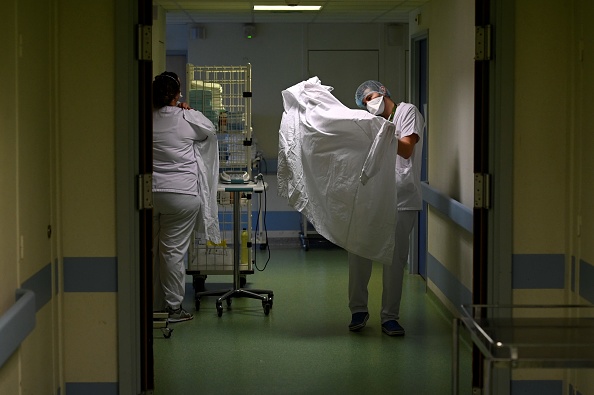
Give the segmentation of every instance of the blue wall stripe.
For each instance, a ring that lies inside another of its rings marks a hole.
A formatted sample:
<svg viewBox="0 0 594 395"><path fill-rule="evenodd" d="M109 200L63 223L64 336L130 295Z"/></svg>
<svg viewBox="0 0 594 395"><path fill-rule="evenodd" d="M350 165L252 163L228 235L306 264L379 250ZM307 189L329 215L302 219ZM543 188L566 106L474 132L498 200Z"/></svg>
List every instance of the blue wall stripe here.
<svg viewBox="0 0 594 395"><path fill-rule="evenodd" d="M427 273L428 277L452 303L459 311L461 304L471 304L472 300L472 293L446 268L434 257L429 253L427 253Z"/></svg>
<svg viewBox="0 0 594 395"><path fill-rule="evenodd" d="M511 385L511 395L563 395L563 380L512 380Z"/></svg>
<svg viewBox="0 0 594 395"><path fill-rule="evenodd" d="M52 266L50 262L44 267L24 282L21 286L21 288L33 291L35 294L35 299L36 311L38 311L50 301L52 297Z"/></svg>
<svg viewBox="0 0 594 395"><path fill-rule="evenodd" d="M297 231L301 230L301 213L295 210L289 211L270 211L266 213L265 221L266 229L269 231L283 231L287 230L291 231L293 230ZM254 227L257 216L257 213L253 214L254 222Z"/></svg>
<svg viewBox="0 0 594 395"><path fill-rule="evenodd" d="M562 254L514 254L512 258L512 285L513 289L563 289L565 286L565 256Z"/></svg>
<svg viewBox="0 0 594 395"><path fill-rule="evenodd" d="M65 385L65 393L69 395L117 395L119 391L118 387L118 383L95 382L89 383L78 383L67 382Z"/></svg>
<svg viewBox="0 0 594 395"><path fill-rule="evenodd" d="M117 292L117 262L115 257L72 257L68 258L64 258L64 292Z"/></svg>
<svg viewBox="0 0 594 395"><path fill-rule="evenodd" d="M579 290L580 296L584 298L590 302L590 303L594 303L594 267L587 262L580 260L579 277Z"/></svg>
<svg viewBox="0 0 594 395"><path fill-rule="evenodd" d="M265 220L266 229L270 231L297 231L301 230L301 213L291 209L290 211L269 211L266 213ZM233 231L233 212L219 212L220 229L223 231ZM258 225L257 219L258 215L258 211L252 211L252 230L255 230ZM242 223L247 223L247 217L245 213L242 213ZM265 226L263 222L262 227Z"/></svg>
<svg viewBox="0 0 594 395"><path fill-rule="evenodd" d="M266 175L271 176L276 176L277 171L278 167L278 159L276 158L265 158L264 163L259 163L259 167L258 172L260 172ZM257 170L253 170L253 174L255 174Z"/></svg>

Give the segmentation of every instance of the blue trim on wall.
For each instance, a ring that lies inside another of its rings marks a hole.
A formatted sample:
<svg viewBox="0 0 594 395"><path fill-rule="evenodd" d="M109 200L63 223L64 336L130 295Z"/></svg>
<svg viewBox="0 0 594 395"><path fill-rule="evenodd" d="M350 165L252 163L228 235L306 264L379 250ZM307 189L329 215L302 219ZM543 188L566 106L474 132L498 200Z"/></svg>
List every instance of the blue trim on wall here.
<svg viewBox="0 0 594 395"><path fill-rule="evenodd" d="M254 168L253 170L253 174L257 173L255 172L260 172L264 174L272 175L277 173L278 165L278 159L276 158L264 158L264 161L258 164L258 169Z"/></svg>
<svg viewBox="0 0 594 395"><path fill-rule="evenodd" d="M118 387L118 383L106 382L75 383L71 382L67 382L65 385L65 393L69 395L117 395L119 391Z"/></svg>
<svg viewBox="0 0 594 395"><path fill-rule="evenodd" d="M52 273L52 266L50 262L44 267L24 282L21 286L21 288L33 291L35 295L36 312L38 311L50 301L52 297L52 283L51 279Z"/></svg>
<svg viewBox="0 0 594 395"><path fill-rule="evenodd" d="M266 213L265 220L266 230L273 231L297 231L301 230L301 214L295 210L289 211L269 211ZM219 212L220 231L233 231L233 212ZM258 225L257 219L258 215L258 211L252 211L252 230L255 230ZM243 224L247 223L247 215L242 212L241 220Z"/></svg>
<svg viewBox="0 0 594 395"><path fill-rule="evenodd" d="M514 254L512 257L512 289L561 289L565 288L565 256L562 254Z"/></svg>
<svg viewBox="0 0 594 395"><path fill-rule="evenodd" d="M594 266L583 260L580 260L580 264L579 271L580 275L579 282L579 292L580 296L587 300L591 303L594 303Z"/></svg>
<svg viewBox="0 0 594 395"><path fill-rule="evenodd" d="M282 231L286 230L293 231L301 231L301 222L302 214L295 210L292 211L275 211L267 212L265 220L266 229L270 231Z"/></svg>
<svg viewBox="0 0 594 395"><path fill-rule="evenodd" d="M471 304L472 300L472 293L446 268L434 257L429 253L427 253L427 271L428 277L452 303L459 311L462 304Z"/></svg>
<svg viewBox="0 0 594 395"><path fill-rule="evenodd" d="M117 292L117 262L115 257L72 257L68 258L64 258L64 292Z"/></svg>
<svg viewBox="0 0 594 395"><path fill-rule="evenodd" d="M511 395L563 395L563 380L512 380L511 385Z"/></svg>

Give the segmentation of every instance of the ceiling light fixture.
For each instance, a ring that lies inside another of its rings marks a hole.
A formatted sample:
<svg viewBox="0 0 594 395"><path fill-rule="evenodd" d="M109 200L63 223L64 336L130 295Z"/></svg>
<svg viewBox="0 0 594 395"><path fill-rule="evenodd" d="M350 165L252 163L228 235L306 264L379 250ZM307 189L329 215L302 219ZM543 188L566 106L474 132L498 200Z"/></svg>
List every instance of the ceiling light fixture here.
<svg viewBox="0 0 594 395"><path fill-rule="evenodd" d="M254 5L253 8L254 11L319 11L322 7L321 5L313 6L288 5Z"/></svg>

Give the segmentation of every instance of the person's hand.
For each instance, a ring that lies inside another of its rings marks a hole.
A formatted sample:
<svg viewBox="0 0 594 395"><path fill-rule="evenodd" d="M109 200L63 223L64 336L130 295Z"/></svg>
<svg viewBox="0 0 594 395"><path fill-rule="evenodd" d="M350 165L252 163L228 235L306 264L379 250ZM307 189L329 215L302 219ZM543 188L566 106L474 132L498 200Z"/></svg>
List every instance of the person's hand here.
<svg viewBox="0 0 594 395"><path fill-rule="evenodd" d="M188 109L193 109L185 102L180 102L176 105L179 107L183 109L190 110Z"/></svg>

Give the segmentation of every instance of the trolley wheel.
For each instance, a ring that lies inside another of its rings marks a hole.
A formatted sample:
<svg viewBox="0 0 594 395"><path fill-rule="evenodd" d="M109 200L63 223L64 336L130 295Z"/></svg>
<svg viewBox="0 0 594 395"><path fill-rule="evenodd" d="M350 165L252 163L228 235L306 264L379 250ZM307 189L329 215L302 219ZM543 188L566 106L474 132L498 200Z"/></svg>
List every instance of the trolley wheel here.
<svg viewBox="0 0 594 395"><path fill-rule="evenodd" d="M268 316L271 308L271 306L269 302L263 301L262 303L265 315Z"/></svg>
<svg viewBox="0 0 594 395"><path fill-rule="evenodd" d="M196 293L197 292L201 292L205 291L205 287L206 275L194 275L193 278L193 287Z"/></svg>
<svg viewBox="0 0 594 395"><path fill-rule="evenodd" d="M197 313L200 309L200 298L201 297L197 296L195 298L195 310Z"/></svg>
<svg viewBox="0 0 594 395"><path fill-rule="evenodd" d="M222 303L217 302L216 306L217 312L218 317L221 317L223 313L223 310Z"/></svg>
<svg viewBox="0 0 594 395"><path fill-rule="evenodd" d="M308 251L309 249L309 240L304 240L302 246L304 250L304 251Z"/></svg>
<svg viewBox="0 0 594 395"><path fill-rule="evenodd" d="M259 245L260 250L266 250L267 247L267 243L263 243Z"/></svg>
<svg viewBox="0 0 594 395"><path fill-rule="evenodd" d="M273 305L273 294L271 293L269 294L268 295L268 302L270 305L270 309L272 309Z"/></svg>
<svg viewBox="0 0 594 395"><path fill-rule="evenodd" d="M247 282L247 278L246 275L241 275L239 279L240 281L240 288L246 287L245 286Z"/></svg>
<svg viewBox="0 0 594 395"><path fill-rule="evenodd" d="M164 337L165 338L169 339L171 337L173 330L174 329L168 328L162 328L162 332Z"/></svg>

